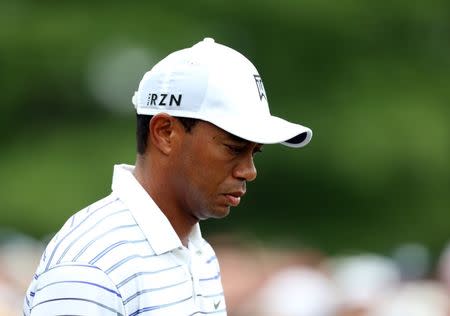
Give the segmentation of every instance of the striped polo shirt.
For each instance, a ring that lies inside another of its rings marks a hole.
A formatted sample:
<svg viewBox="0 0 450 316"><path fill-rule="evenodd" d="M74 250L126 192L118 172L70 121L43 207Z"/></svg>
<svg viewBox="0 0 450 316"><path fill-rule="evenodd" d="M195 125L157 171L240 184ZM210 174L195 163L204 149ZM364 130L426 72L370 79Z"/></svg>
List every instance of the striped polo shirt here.
<svg viewBox="0 0 450 316"><path fill-rule="evenodd" d="M199 225L195 226L190 234L188 247L184 247L169 221L132 174L134 166L124 165L115 165L114 170L112 191L110 195L80 211L71 217L49 243L44 253L24 299L24 315L125 315L129 316L142 315L226 315L226 310L218 262L212 247L202 238Z"/></svg>

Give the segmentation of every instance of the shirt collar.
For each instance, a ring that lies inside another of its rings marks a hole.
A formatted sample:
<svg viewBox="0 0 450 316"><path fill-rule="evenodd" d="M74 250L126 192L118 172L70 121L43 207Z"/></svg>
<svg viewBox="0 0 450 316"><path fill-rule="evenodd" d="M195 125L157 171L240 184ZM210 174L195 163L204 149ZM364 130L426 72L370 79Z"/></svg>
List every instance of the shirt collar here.
<svg viewBox="0 0 450 316"><path fill-rule="evenodd" d="M121 164L114 166L114 171L113 175L112 188L113 192L124 202L129 209L137 223L143 232L156 254L161 254L182 246L181 241L171 225L168 219L145 190L136 179L133 174L134 168L132 165ZM197 223L193 228L189 236L189 240L197 247L200 247L202 238L199 224Z"/></svg>

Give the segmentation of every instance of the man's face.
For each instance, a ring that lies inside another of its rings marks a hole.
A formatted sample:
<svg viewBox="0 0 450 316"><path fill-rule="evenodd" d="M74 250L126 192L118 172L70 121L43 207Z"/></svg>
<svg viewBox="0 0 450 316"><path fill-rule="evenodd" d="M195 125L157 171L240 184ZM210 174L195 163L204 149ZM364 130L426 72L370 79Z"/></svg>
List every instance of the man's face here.
<svg viewBox="0 0 450 316"><path fill-rule="evenodd" d="M246 190L246 182L254 180L257 174L253 159L255 153L261 151L262 145L246 141L228 133L212 124L200 120L190 132L184 132L174 159L174 178L176 194L179 200L180 206L186 211L199 220L209 218L221 218L228 215L231 206L237 206Z"/></svg>

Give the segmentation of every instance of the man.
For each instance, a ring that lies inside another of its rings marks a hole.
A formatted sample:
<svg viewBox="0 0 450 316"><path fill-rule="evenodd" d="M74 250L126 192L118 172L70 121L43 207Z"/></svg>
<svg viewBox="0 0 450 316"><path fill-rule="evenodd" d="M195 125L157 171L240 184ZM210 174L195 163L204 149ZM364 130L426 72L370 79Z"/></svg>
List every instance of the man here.
<svg viewBox="0 0 450 316"><path fill-rule="evenodd" d="M201 315L208 314L227 315L217 259L211 246L202 238L198 221L209 218L222 218L228 214L231 206L237 206L246 190L246 183L255 179L256 173L253 157L263 144L280 143L293 147L302 147L310 141L313 132L307 128L270 115L263 83L255 67L240 53L207 38L192 47L175 52L166 57L145 74L132 100L137 112L137 142L138 152L135 166L115 165L111 195L91 205L72 216L49 243L26 295L24 306L24 315Z"/></svg>

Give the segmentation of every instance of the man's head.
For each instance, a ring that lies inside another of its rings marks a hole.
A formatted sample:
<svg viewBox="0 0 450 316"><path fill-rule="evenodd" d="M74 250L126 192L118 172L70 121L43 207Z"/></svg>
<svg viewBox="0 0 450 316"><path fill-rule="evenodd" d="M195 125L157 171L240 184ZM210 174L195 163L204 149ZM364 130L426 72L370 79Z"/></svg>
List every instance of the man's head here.
<svg viewBox="0 0 450 316"><path fill-rule="evenodd" d="M145 160L152 178L158 180L149 185L150 191L158 190L152 196L160 207L170 199L172 205L168 206L188 213L197 219L205 219L211 217L219 218L227 215L231 206L237 206L246 189L246 183L255 179L256 169L253 160L254 154L262 149L262 144L280 143L292 147L302 147L310 141L312 133L309 128L283 120L270 114L266 94L261 78L252 63L241 54L230 48L216 43L211 39L206 39L190 48L175 52L166 57L145 74L133 98L133 102L137 112L137 126L138 152L141 162Z"/></svg>

